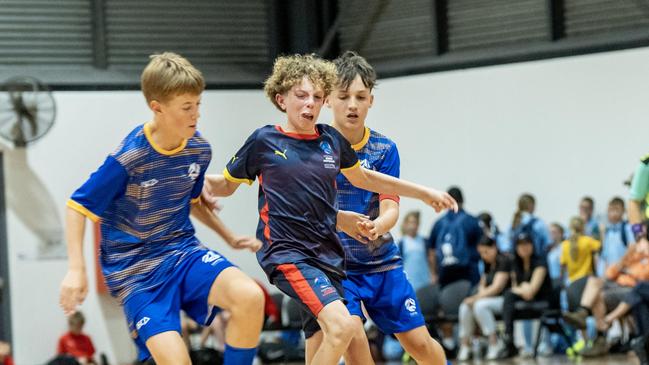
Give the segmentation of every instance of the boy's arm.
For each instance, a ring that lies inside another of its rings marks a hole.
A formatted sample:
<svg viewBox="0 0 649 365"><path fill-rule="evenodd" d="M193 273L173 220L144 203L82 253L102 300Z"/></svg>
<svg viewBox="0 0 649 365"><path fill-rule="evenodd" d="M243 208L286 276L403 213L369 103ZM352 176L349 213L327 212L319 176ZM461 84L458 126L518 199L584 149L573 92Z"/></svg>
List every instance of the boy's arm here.
<svg viewBox="0 0 649 365"><path fill-rule="evenodd" d="M389 199L383 199L380 203L379 211L380 210L379 216L372 221L368 220L360 225L361 236L373 241L390 231L398 221L399 215L399 205L395 200Z"/></svg>
<svg viewBox="0 0 649 365"><path fill-rule="evenodd" d="M212 175L206 175L204 183L211 194L215 196L219 196L223 197L232 195L237 189L243 181L239 182L236 182L231 179L227 179L224 175L218 174Z"/></svg>
<svg viewBox="0 0 649 365"><path fill-rule="evenodd" d="M236 249L248 249L255 252L262 248L262 243L254 237L248 236L238 236L232 232L210 208L200 202L191 205L191 215L198 219L202 223L214 231L225 240L227 244Z"/></svg>
<svg viewBox="0 0 649 365"><path fill-rule="evenodd" d="M457 212L458 206L454 199L446 193L427 187L373 171L363 168L356 167L342 170L344 176L356 187L373 192L394 195L405 196L418 199L431 206L438 212L444 209L452 209Z"/></svg>
<svg viewBox="0 0 649 365"><path fill-rule="evenodd" d="M83 255L83 240L85 228L85 221L86 217L68 206L66 216L66 235L68 258L68 271L61 284L59 304L66 315L73 314L77 307L82 303L86 296L88 291L87 277L85 263Z"/></svg>

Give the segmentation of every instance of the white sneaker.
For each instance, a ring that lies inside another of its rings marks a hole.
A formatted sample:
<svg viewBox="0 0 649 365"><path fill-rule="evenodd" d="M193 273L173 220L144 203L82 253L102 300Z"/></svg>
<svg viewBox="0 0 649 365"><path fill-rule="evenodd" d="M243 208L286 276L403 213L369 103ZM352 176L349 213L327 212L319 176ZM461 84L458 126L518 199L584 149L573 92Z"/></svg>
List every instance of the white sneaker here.
<svg viewBox="0 0 649 365"><path fill-rule="evenodd" d="M471 357L471 349L470 347L463 344L460 347L457 357L457 361L463 362L468 361Z"/></svg>
<svg viewBox="0 0 649 365"><path fill-rule="evenodd" d="M503 341L500 339L498 339L496 345L489 345L487 354L486 355L486 360L494 360L498 359L500 354L504 349L505 346Z"/></svg>
<svg viewBox="0 0 649 365"><path fill-rule="evenodd" d="M534 355L533 350L525 348L521 351L519 356L524 359L528 359L533 358Z"/></svg>

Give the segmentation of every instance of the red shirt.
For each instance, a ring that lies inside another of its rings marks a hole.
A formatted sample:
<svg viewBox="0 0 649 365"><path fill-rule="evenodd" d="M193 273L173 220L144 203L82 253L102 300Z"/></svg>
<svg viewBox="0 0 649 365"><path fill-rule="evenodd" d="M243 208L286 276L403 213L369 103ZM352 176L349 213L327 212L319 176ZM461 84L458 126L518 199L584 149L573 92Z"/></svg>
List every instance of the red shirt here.
<svg viewBox="0 0 649 365"><path fill-rule="evenodd" d="M14 365L14 363L10 355L7 355L4 359L1 365Z"/></svg>
<svg viewBox="0 0 649 365"><path fill-rule="evenodd" d="M82 334L75 334L68 332L62 336L59 340L57 351L58 354L68 354L78 358L83 357L88 358L92 358L95 352L95 349L89 336Z"/></svg>

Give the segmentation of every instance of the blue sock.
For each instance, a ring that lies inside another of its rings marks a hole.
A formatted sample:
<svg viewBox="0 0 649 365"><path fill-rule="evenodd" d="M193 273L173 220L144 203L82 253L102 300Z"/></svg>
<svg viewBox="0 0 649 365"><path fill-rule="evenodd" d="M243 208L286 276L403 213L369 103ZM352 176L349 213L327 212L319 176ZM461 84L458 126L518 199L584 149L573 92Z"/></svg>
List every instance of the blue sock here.
<svg viewBox="0 0 649 365"><path fill-rule="evenodd" d="M257 348L236 348L227 344L225 345L224 360L223 365L250 365L252 364L256 354Z"/></svg>

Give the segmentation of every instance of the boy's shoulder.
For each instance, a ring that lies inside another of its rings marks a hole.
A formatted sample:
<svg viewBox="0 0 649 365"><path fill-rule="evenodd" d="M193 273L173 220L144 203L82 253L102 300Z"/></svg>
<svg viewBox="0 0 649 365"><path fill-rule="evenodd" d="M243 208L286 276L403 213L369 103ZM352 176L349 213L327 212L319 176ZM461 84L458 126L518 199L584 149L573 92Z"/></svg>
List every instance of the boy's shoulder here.
<svg viewBox="0 0 649 365"><path fill-rule="evenodd" d="M119 161L121 156L131 153L130 154L148 144L145 134L144 126L143 124L136 127L124 138L122 140L115 150L110 154Z"/></svg>

